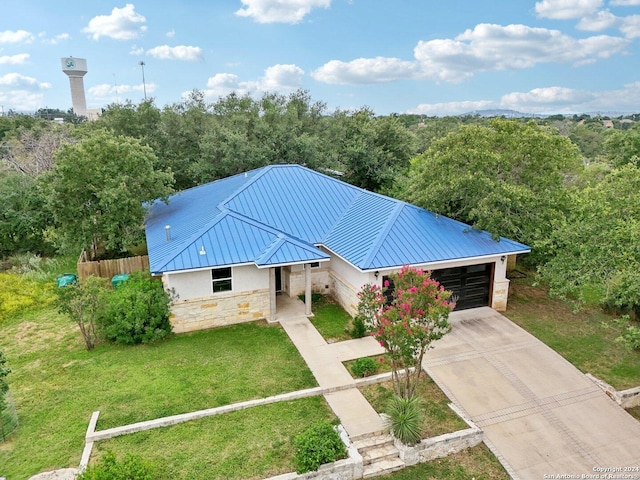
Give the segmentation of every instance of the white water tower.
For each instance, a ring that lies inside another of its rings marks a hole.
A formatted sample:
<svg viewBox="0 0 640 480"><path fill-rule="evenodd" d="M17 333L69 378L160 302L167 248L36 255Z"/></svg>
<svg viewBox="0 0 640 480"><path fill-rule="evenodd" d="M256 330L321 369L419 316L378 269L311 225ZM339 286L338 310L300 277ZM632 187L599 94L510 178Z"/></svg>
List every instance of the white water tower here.
<svg viewBox="0 0 640 480"><path fill-rule="evenodd" d="M71 57L66 57L61 59L62 71L69 77L70 83L73 110L76 115L81 116L87 116L87 110L83 79L83 76L88 72L86 59Z"/></svg>

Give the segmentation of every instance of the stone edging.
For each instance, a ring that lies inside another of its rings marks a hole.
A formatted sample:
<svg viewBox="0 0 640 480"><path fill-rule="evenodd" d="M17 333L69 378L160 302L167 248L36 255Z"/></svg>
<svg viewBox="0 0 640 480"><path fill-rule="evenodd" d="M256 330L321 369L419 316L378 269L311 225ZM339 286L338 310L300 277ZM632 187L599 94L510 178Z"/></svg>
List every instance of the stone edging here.
<svg viewBox="0 0 640 480"><path fill-rule="evenodd" d="M640 406L640 386L621 391L617 391L614 387L592 375L589 373L584 374L609 396L614 401L623 408L627 409Z"/></svg>

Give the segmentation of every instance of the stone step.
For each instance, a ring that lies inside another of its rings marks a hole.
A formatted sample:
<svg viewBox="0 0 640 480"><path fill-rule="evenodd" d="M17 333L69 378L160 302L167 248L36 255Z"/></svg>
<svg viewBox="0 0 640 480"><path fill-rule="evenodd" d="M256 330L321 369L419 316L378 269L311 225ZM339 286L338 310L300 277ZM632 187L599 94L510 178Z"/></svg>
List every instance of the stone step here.
<svg viewBox="0 0 640 480"><path fill-rule="evenodd" d="M367 450L378 447L386 445L393 445L393 436L386 434L377 434L375 435L370 435L363 438L357 439L352 439L352 443L361 454L364 454Z"/></svg>
<svg viewBox="0 0 640 480"><path fill-rule="evenodd" d="M369 465L373 463L377 463L384 460L390 460L399 458L399 452L397 448L392 444L387 444L375 447L367 450L363 453L361 453L363 458L363 465Z"/></svg>
<svg viewBox="0 0 640 480"><path fill-rule="evenodd" d="M396 459L384 460L377 462L364 466L363 473L363 478L365 479L388 474L401 469L405 467L404 462L398 458Z"/></svg>

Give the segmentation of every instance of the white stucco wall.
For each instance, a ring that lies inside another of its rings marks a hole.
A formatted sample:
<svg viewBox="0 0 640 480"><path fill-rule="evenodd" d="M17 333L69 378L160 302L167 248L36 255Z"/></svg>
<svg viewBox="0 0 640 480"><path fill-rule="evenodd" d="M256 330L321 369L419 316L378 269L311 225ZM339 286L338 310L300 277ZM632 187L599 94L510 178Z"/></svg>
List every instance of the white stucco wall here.
<svg viewBox="0 0 640 480"><path fill-rule="evenodd" d="M218 295L213 293L211 269L165 274L164 279L165 286L170 289L174 289L178 295L180 300L199 299ZM237 293L245 291L253 291L269 288L269 269L259 269L253 265L246 265L242 266L232 267L232 292Z"/></svg>

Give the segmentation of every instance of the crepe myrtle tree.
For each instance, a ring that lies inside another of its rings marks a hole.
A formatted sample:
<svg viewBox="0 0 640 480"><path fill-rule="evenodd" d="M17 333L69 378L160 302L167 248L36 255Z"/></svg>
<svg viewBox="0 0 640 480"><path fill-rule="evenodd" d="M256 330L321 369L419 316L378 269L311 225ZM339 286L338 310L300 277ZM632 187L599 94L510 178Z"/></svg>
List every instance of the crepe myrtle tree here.
<svg viewBox="0 0 640 480"><path fill-rule="evenodd" d="M364 285L359 293L358 315L362 317L371 334L387 352L390 358L395 394L400 397L409 398L413 397L422 372L421 364L426 351L433 347L432 343L441 338L451 330L447 319L456 304L450 300L452 293L430 277L430 272L410 267L404 266L399 273L389 275L389 279L385 281L385 289L393 288L390 302L386 302L380 286L368 284Z"/></svg>

